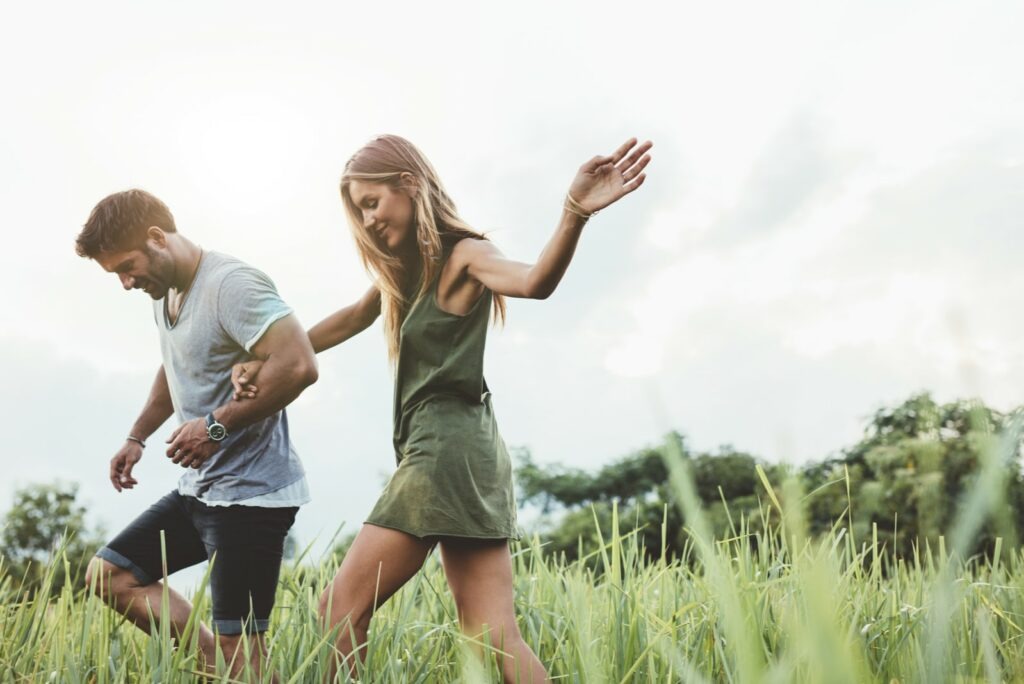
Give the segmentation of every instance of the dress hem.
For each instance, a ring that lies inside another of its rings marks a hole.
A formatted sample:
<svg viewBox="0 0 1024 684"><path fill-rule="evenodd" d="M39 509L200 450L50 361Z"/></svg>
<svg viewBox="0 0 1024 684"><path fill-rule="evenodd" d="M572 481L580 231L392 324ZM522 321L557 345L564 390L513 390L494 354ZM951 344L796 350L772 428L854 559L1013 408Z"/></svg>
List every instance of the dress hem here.
<svg viewBox="0 0 1024 684"><path fill-rule="evenodd" d="M466 539L493 540L503 539L513 541L517 541L521 539L521 535L515 534L493 533L495 534L472 534L445 532L415 532L410 529L394 524L367 519L363 524L370 524L379 527L391 529L399 531L421 539L436 537L450 537Z"/></svg>

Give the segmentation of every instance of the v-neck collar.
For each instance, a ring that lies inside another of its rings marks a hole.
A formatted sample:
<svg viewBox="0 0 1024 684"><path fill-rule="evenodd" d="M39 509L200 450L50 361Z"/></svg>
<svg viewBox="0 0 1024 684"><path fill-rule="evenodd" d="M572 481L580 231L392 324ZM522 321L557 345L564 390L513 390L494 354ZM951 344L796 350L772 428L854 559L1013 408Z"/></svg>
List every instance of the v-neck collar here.
<svg viewBox="0 0 1024 684"><path fill-rule="evenodd" d="M196 270L182 298L174 321L171 321L169 307L169 296L165 295L164 300L163 310L165 322L168 330L173 330L181 319L191 295L195 284L198 279L205 262L206 252L201 248L200 255Z"/></svg>

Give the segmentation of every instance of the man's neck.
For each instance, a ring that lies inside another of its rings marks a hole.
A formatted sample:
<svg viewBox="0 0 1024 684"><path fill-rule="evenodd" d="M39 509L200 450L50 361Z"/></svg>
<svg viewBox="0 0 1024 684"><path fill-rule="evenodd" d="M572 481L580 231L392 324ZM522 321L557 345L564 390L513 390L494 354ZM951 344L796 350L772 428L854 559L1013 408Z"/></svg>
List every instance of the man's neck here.
<svg viewBox="0 0 1024 684"><path fill-rule="evenodd" d="M179 244L174 246L172 254L174 259L174 274L172 286L177 292L183 292L188 289L197 273L202 254L202 248L181 236L175 241Z"/></svg>

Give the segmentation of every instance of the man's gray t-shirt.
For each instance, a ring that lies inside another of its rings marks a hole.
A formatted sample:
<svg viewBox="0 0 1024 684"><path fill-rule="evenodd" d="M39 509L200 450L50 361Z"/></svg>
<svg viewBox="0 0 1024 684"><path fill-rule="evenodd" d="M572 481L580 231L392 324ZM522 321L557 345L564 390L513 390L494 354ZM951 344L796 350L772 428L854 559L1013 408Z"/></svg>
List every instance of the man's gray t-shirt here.
<svg viewBox="0 0 1024 684"><path fill-rule="evenodd" d="M251 349L273 323L291 313L291 308L281 300L272 281L264 273L230 256L208 251L203 253L196 275L174 324L169 323L165 298L154 302L154 314L159 333L164 367L176 416L181 423L203 417L232 400L231 369L234 364L251 359ZM282 410L264 419L232 432L208 461L198 469L188 469L179 481L179 492L196 498L222 501L239 501L271 492L297 482L305 477L303 468L290 442L286 412Z"/></svg>

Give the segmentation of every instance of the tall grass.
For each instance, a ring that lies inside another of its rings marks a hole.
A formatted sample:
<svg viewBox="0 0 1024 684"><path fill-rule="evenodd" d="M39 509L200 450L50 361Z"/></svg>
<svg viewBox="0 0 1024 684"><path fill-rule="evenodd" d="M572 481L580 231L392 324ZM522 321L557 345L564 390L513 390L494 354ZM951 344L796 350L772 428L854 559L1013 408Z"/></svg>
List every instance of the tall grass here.
<svg viewBox="0 0 1024 684"><path fill-rule="evenodd" d="M1024 553L999 549L992 558L964 557L973 533L1001 502L984 492L997 491L1003 456L1021 433L1019 421L1002 444L994 441L951 535L933 548L925 543L910 558L894 558L873 539L853 540L844 515L825 536L809 538L801 509L806 496L793 478L776 491L765 479L763 519L777 522L764 526L737 520L728 539L711 537L682 456L669 445L668 461L674 487L692 533L683 559L645 558L635 531L624 531L616 513L610 529L595 528L596 551L572 563L544 555L536 537L514 546L516 603L523 635L559 682L861 682L1024 681ZM194 629L183 635L184 647L176 648L166 624L153 624L152 636L142 633L94 598L66 585L49 601L27 596L9 576L0 585L0 681L67 682L191 681L196 675ZM429 559L424 570L378 612L371 630L360 681L402 682L496 681L499 675L492 657L479 662L457 627L456 613L437 558ZM283 572L269 640L272 668L284 682L320 682L332 659L330 638L321 631L316 613L318 595L337 569L333 557L311 563L304 555ZM199 615L209 615L208 596L201 586L193 598ZM47 575L47 584L56 576L56 563ZM46 586L34 596L49 596Z"/></svg>

